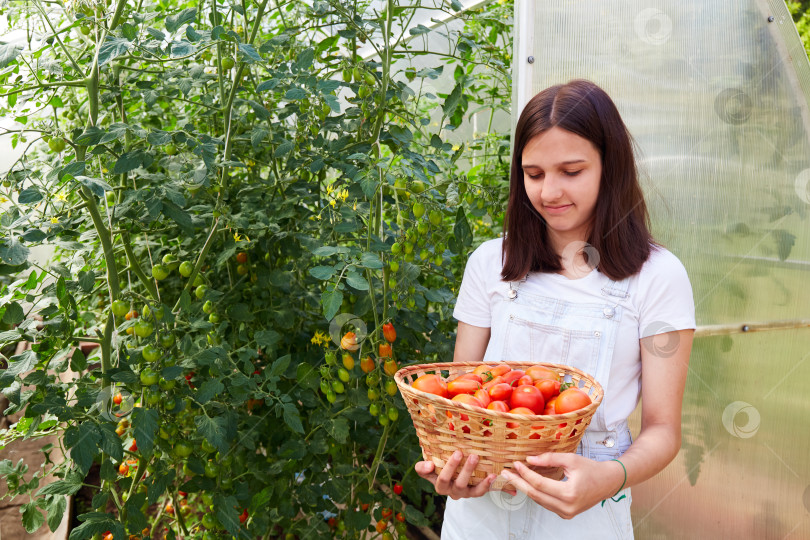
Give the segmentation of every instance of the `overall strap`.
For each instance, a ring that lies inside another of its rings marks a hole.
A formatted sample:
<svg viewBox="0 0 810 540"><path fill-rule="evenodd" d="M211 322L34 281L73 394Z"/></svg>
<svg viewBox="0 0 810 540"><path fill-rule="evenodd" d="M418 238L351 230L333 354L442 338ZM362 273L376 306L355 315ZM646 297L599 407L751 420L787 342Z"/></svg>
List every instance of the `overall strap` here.
<svg viewBox="0 0 810 540"><path fill-rule="evenodd" d="M608 296L612 296L624 299L629 298L629 294L628 292L630 281L630 276L619 282L612 280L609 281L601 290L602 295Z"/></svg>

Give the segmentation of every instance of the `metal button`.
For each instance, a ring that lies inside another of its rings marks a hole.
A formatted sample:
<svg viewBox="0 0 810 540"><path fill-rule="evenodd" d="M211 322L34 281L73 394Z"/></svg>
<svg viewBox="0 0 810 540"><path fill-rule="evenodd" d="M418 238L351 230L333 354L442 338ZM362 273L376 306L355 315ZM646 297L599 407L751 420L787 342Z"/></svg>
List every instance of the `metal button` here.
<svg viewBox="0 0 810 540"><path fill-rule="evenodd" d="M594 331L593 335L596 337L600 337L601 336L601 332L599 331Z"/></svg>
<svg viewBox="0 0 810 540"><path fill-rule="evenodd" d="M605 447L610 448L614 447L615 441L613 437L607 437L602 443Z"/></svg>
<svg viewBox="0 0 810 540"><path fill-rule="evenodd" d="M610 307L606 307L603 311L604 314L606 318L611 318L615 315L615 311L614 309Z"/></svg>
<svg viewBox="0 0 810 540"><path fill-rule="evenodd" d="M517 294L517 291L513 289L510 288L508 295L509 298L512 299L516 298Z"/></svg>

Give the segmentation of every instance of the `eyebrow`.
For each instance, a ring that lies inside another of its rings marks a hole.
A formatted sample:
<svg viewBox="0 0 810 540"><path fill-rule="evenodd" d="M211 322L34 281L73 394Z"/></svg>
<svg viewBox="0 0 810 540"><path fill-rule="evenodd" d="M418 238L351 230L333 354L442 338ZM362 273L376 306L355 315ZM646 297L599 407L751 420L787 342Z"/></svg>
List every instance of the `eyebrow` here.
<svg viewBox="0 0 810 540"><path fill-rule="evenodd" d="M558 163L557 165L567 165L579 163L586 163L586 160L582 159L577 159L579 160L571 160ZM522 168L541 168L539 165L529 164L522 164Z"/></svg>

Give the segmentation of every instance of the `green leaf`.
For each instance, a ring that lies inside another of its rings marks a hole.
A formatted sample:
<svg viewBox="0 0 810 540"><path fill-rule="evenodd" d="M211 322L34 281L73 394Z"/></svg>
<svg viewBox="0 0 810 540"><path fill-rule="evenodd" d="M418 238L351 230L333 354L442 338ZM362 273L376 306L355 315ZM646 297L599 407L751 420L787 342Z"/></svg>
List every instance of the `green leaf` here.
<svg viewBox="0 0 810 540"><path fill-rule="evenodd" d="M365 268L374 269L379 269L383 268L383 264L379 257L376 253L370 252L363 252L361 256L361 263Z"/></svg>
<svg viewBox="0 0 810 540"><path fill-rule="evenodd" d="M20 265L27 261L29 250L26 246L22 245L15 237L7 237L4 239L0 239L0 261L6 264L14 266Z"/></svg>
<svg viewBox="0 0 810 540"><path fill-rule="evenodd" d="M100 47L98 55L98 64L100 67L126 53L131 45L131 42L125 39L113 37L108 37L108 40Z"/></svg>
<svg viewBox="0 0 810 540"><path fill-rule="evenodd" d="M286 424L294 431L303 435L304 431L297 407L291 403L284 403L283 417Z"/></svg>
<svg viewBox="0 0 810 540"><path fill-rule="evenodd" d="M445 116L452 116L459 104L462 95L463 89L462 84L458 83L450 94L445 101L443 108L443 112Z"/></svg>
<svg viewBox="0 0 810 540"><path fill-rule="evenodd" d="M309 271L310 274L317 279L322 280L327 280L334 276L335 269L330 266L315 266L317 267L310 268Z"/></svg>
<svg viewBox="0 0 810 540"><path fill-rule="evenodd" d="M412 35L418 35L425 34L430 32L430 29L421 24L418 24L418 25L409 29L409 33Z"/></svg>
<svg viewBox="0 0 810 540"><path fill-rule="evenodd" d="M241 321L246 322L254 320L254 316L252 311L250 307L246 304L242 303L236 303L236 304L229 306L227 310L228 316L232 319L236 321Z"/></svg>
<svg viewBox="0 0 810 540"><path fill-rule="evenodd" d="M409 504L405 506L404 515L407 521L419 527L426 527L430 525L424 514L413 505Z"/></svg>
<svg viewBox="0 0 810 540"><path fill-rule="evenodd" d="M200 404L204 404L211 400L215 396L224 391L224 384L218 379L208 379L202 383L197 393L196 399Z"/></svg>
<svg viewBox="0 0 810 540"><path fill-rule="evenodd" d="M338 417L330 420L326 425L326 428L329 434L340 444L345 444L348 439L349 433L349 425L347 419L342 417Z"/></svg>
<svg viewBox="0 0 810 540"><path fill-rule="evenodd" d="M344 517L347 527L353 530L365 530L371 523L371 516L370 512L365 512L354 510L348 510L344 513Z"/></svg>
<svg viewBox="0 0 810 540"><path fill-rule="evenodd" d="M79 285L84 292L88 293L92 291L95 281L95 274L93 270L88 271L80 271L78 277L79 277L78 282Z"/></svg>
<svg viewBox="0 0 810 540"><path fill-rule="evenodd" d="M269 376L278 376L285 372L290 363L291 359L291 355L288 354L276 360L271 367L269 372Z"/></svg>
<svg viewBox="0 0 810 540"><path fill-rule="evenodd" d="M296 59L296 65L298 69L303 71L308 69L312 66L315 52L313 48L308 48L299 53Z"/></svg>
<svg viewBox="0 0 810 540"><path fill-rule="evenodd" d="M117 434L111 424L105 423L103 424L99 424L98 429L101 435L101 440L99 446L102 451L107 454L115 460L120 461L124 459L124 455L120 437ZM138 444L140 444L140 440L138 440Z"/></svg>
<svg viewBox="0 0 810 540"><path fill-rule="evenodd" d="M472 245L472 234L464 210L459 208L456 215L456 219L454 227L454 236L461 246L468 247Z"/></svg>
<svg viewBox="0 0 810 540"><path fill-rule="evenodd" d="M300 88L291 88L284 94L284 99L292 101L305 99L307 96L307 92Z"/></svg>
<svg viewBox="0 0 810 540"><path fill-rule="evenodd" d="M253 46L245 43L241 43L238 45L239 57L240 60L246 63L251 63L260 62L263 60Z"/></svg>
<svg viewBox="0 0 810 540"><path fill-rule="evenodd" d="M355 289L362 291L368 290L369 286L365 278L357 274L349 273L346 277L346 281L348 285Z"/></svg>
<svg viewBox="0 0 810 540"><path fill-rule="evenodd" d="M168 16L165 22L165 26L168 31L173 33L183 25L189 23L196 21L197 12L197 8L188 8L177 14Z"/></svg>
<svg viewBox="0 0 810 540"><path fill-rule="evenodd" d="M116 162L113 169L113 174L122 174L133 170L141 166L143 158L143 153L140 151L135 151L122 154Z"/></svg>
<svg viewBox="0 0 810 540"><path fill-rule="evenodd" d="M156 433L158 428L159 415L157 410L137 407L132 412L132 424L136 441L140 451L145 454L150 454L152 450Z"/></svg>
<svg viewBox="0 0 810 540"><path fill-rule="evenodd" d="M61 169L58 176L61 181L67 175L72 177L76 177L84 174L85 170L85 161L76 161L78 162L73 162Z"/></svg>
<svg viewBox="0 0 810 540"><path fill-rule="evenodd" d="M310 363L303 362L298 365L296 372L296 379L300 385L306 388L315 389L319 387L319 376L317 371Z"/></svg>
<svg viewBox="0 0 810 540"><path fill-rule="evenodd" d="M31 503L23 504L21 509L22 511L22 522L24 527L29 534L33 533L45 523L45 518L36 506L36 503L32 502Z"/></svg>
<svg viewBox="0 0 810 540"><path fill-rule="evenodd" d="M40 489L36 494L37 497L43 497L47 495L72 495L79 491L82 486L81 482L74 478L58 480L47 485Z"/></svg>
<svg viewBox="0 0 810 540"><path fill-rule="evenodd" d="M171 45L171 57L174 58L187 56L192 54L196 49L189 41L182 40L178 42L173 42Z"/></svg>
<svg viewBox="0 0 810 540"><path fill-rule="evenodd" d="M236 500L233 496L224 496L218 493L214 495L214 505L216 517L220 524L235 538L240 536L240 530L241 526L239 522L239 512L235 509L239 506Z"/></svg>
<svg viewBox="0 0 810 540"><path fill-rule="evenodd" d="M18 203L23 204L31 204L39 201L43 198L42 194L36 187L32 186L25 189L19 193L18 198Z"/></svg>
<svg viewBox="0 0 810 540"><path fill-rule="evenodd" d="M325 290L322 294L321 302L322 302L324 316L327 320L331 320L339 310L343 300L343 294L340 290L334 289L336 290Z"/></svg>
<svg viewBox="0 0 810 540"><path fill-rule="evenodd" d="M10 64L21 53L22 49L21 45L8 43L6 44L0 45L0 69L4 68ZM14 105L9 105L12 107Z"/></svg>
<svg viewBox="0 0 810 540"><path fill-rule="evenodd" d="M254 339L256 340L256 344L260 347L268 349L275 347L276 343L281 339L281 335L277 332L273 330L261 330L255 332Z"/></svg>
<svg viewBox="0 0 810 540"><path fill-rule="evenodd" d="M274 157L277 158L283 157L291 151L293 150L294 146L293 142L289 141L285 141L279 145L276 149L274 153Z"/></svg>
<svg viewBox="0 0 810 540"><path fill-rule="evenodd" d="M70 368L75 372L80 372L87 368L87 363L86 358L81 349L77 347L74 350L71 356L70 363Z"/></svg>
<svg viewBox="0 0 810 540"><path fill-rule="evenodd" d="M2 318L2 322L9 325L14 325L18 324L23 320L24 316L24 312L22 307L16 302L12 302L6 306L6 310Z"/></svg>
<svg viewBox="0 0 810 540"><path fill-rule="evenodd" d="M25 231L21 236L24 241L30 243L36 243L40 242L48 236L41 229L33 228Z"/></svg>
<svg viewBox="0 0 810 540"><path fill-rule="evenodd" d="M141 510L141 506L143 506L146 501L147 493L135 493L126 501L125 506L127 517L127 525L130 531L131 530L139 531L150 526L145 516Z"/></svg>
<svg viewBox="0 0 810 540"><path fill-rule="evenodd" d="M190 214L167 199L162 200L162 213L168 218L174 220L186 233L193 233L193 223Z"/></svg>
<svg viewBox="0 0 810 540"><path fill-rule="evenodd" d="M38 357L37 353L30 349L11 357L8 362L8 367L0 372L0 381L6 385L13 381L16 377L23 375L35 367L38 362Z"/></svg>
<svg viewBox="0 0 810 540"><path fill-rule="evenodd" d="M64 514L67 508L67 497L59 495L51 498L48 503L45 509L47 513L47 521L50 531L54 533L61 524Z"/></svg>
<svg viewBox="0 0 810 540"><path fill-rule="evenodd" d="M100 440L100 435L96 428L95 424L89 421L85 421L80 424L67 429L64 436L64 440L67 447L71 450L70 454L71 458L75 462L81 473L87 474L97 453L97 446Z"/></svg>
<svg viewBox="0 0 810 540"><path fill-rule="evenodd" d="M195 423L200 435L207 439L212 444L222 450L226 448L225 439L227 420L224 416L219 416L211 418L204 414L200 414L195 417Z"/></svg>
<svg viewBox="0 0 810 540"><path fill-rule="evenodd" d="M108 184L102 180L97 179L84 176L78 176L74 178L84 186L88 188L96 197L103 197L106 191L111 191L113 188Z"/></svg>

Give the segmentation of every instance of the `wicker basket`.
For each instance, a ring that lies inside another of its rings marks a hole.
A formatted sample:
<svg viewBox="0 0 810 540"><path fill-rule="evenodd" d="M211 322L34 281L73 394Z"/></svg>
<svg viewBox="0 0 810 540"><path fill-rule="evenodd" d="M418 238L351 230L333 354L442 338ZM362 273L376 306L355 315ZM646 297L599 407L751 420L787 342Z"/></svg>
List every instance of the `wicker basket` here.
<svg viewBox="0 0 810 540"><path fill-rule="evenodd" d="M546 363L503 362L512 368L524 370L532 365L539 365L553 370L560 374L564 382L570 382L590 395L592 403L588 406L573 412L555 415L518 415L482 409L414 389L410 384L419 376L430 373L439 374L450 380L483 364L482 362L447 362L413 365L400 369L395 375L395 379L413 421L425 459L434 462L436 474L440 472L455 450L461 450L464 456L474 453L480 457L479 462L468 484L477 485L491 473L498 475L505 468L513 468L513 461L525 461L526 456L549 452L574 452L604 395L601 385L591 376L573 367ZM499 476L490 488L497 490L511 487ZM560 478L563 472L558 470L556 475L551 471L543 472L548 476Z"/></svg>

